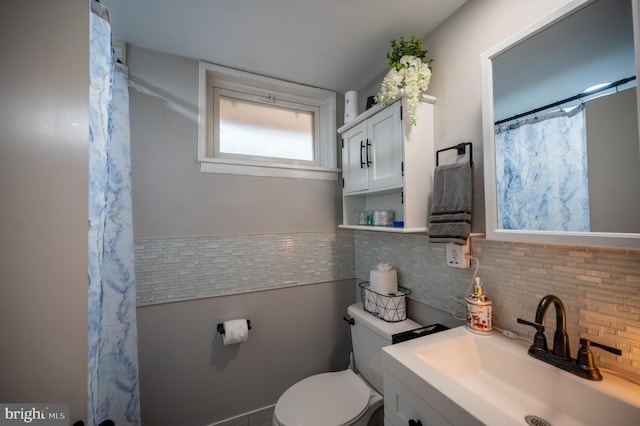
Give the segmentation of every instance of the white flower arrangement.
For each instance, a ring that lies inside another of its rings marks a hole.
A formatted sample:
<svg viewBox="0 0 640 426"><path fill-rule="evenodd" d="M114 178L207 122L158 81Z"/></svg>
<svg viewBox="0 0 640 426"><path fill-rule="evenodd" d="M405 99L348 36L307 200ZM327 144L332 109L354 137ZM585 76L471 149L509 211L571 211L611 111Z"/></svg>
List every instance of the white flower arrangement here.
<svg viewBox="0 0 640 426"><path fill-rule="evenodd" d="M418 105L428 87L432 73L430 65L432 60L424 60L427 51L422 49L421 41L413 35L410 41L405 41L401 36L400 44L396 44L396 39L391 39L392 52L387 53L388 65L392 67L383 80L380 91L375 99L377 104L388 106L401 96L405 98L408 115L412 125L416 125Z"/></svg>

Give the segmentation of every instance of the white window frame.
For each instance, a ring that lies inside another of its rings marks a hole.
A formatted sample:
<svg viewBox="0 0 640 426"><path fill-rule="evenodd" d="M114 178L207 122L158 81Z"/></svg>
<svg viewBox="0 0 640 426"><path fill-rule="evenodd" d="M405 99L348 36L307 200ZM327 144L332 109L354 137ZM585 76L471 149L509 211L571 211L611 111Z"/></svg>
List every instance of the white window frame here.
<svg viewBox="0 0 640 426"><path fill-rule="evenodd" d="M199 68L198 158L202 173L214 173L274 177L282 177L325 180L337 180L340 170L337 166L336 131L336 94L330 91L279 80L228 68L200 61ZM250 100L274 100L284 105L304 105L307 110L313 110L315 118L314 162L260 158L255 160L245 156L221 155L217 150L214 121L217 115L214 109L216 94L227 91L242 93L241 97Z"/></svg>

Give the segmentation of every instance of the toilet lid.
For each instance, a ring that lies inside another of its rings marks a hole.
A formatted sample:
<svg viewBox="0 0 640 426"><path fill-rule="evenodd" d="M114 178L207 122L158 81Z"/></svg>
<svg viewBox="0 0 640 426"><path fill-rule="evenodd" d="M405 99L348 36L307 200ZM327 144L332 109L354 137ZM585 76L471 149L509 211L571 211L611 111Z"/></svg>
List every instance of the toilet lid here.
<svg viewBox="0 0 640 426"><path fill-rule="evenodd" d="M367 410L370 397L370 387L350 369L338 372L319 374L307 378L290 387L279 399L275 408L275 417L280 424L288 426L324 426L331 425L340 426L348 424L363 415Z"/></svg>

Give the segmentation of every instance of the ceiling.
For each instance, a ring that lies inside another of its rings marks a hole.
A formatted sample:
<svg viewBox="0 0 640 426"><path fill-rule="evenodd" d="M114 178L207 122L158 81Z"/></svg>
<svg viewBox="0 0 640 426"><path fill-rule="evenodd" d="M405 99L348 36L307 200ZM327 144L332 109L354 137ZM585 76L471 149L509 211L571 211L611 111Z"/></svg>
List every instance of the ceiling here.
<svg viewBox="0 0 640 426"><path fill-rule="evenodd" d="M451 15L465 0L218 0L101 0L111 13L114 38L136 46L187 57L280 79L341 92L359 89L380 75L386 68L386 53L390 50L389 41L393 38L416 36L423 38Z"/></svg>

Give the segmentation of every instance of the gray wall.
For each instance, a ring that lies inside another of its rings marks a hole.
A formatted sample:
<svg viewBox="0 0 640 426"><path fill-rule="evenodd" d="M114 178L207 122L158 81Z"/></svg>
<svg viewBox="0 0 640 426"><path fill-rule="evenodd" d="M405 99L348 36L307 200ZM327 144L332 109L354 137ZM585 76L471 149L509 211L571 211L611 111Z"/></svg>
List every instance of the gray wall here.
<svg viewBox="0 0 640 426"><path fill-rule="evenodd" d="M638 132L636 90L630 89L615 94L594 99L586 103L587 125L586 130L587 138L589 189L589 209L591 230L601 232L623 232L640 233L640 192L637 187L640 180L640 153L638 143Z"/></svg>
<svg viewBox="0 0 640 426"><path fill-rule="evenodd" d="M310 375L328 371L337 371L347 368L350 345L349 325L342 319L348 305L355 301L353 279L334 283L313 284L286 289L255 292L243 295L226 296L138 308L139 345L142 418L145 425L204 425L274 404L280 395L292 384ZM220 335L216 331L216 323L235 318L249 318L252 325L247 343L225 346Z"/></svg>
<svg viewBox="0 0 640 426"><path fill-rule="evenodd" d="M133 215L135 239L143 238L210 235L231 235L278 232L334 231L341 219L340 188L337 181L323 181L210 174L202 174L196 159L197 147L198 61L131 46L128 50L128 63L132 87L130 91L131 116Z"/></svg>
<svg viewBox="0 0 640 426"><path fill-rule="evenodd" d="M64 0L56 2L40 2L4 1L0 7L2 74L0 81L0 212L0 355L0 401L4 403L69 403L71 422L86 418L87 372L87 262L88 78L89 2Z"/></svg>
<svg viewBox="0 0 640 426"><path fill-rule="evenodd" d="M319 280L276 290L245 292L247 276L256 266L248 254L254 247L240 248L234 262L238 268L244 262L246 271L236 274L238 294L138 307L138 328L142 419L145 424L180 425L200 425L207 424L274 404L285 389L310 374L346 368L351 345L349 330L342 318L348 305L356 301L356 286L351 274L347 280ZM321 238L336 232L341 216L341 187L338 182L209 174L202 174L196 161L197 135L198 63L193 60L128 45L132 161L133 221L137 247L141 248L154 242L183 244L177 237L186 237L185 254L193 238L207 242L227 236L234 240L248 240L241 236L256 235L253 244L280 233L295 242L298 235ZM217 322L235 318L249 318L254 326L247 343L225 347L215 329ZM223 261L212 248L201 261ZM137 285L141 288L155 285L141 282L147 276L137 271ZM298 282L305 269L298 267L291 272ZM197 286L217 278L195 277ZM228 287L234 285L232 277L216 284ZM293 246L291 253L295 257L302 251ZM303 258L300 263L314 262L314 258ZM264 279L267 285L267 274L256 274ZM218 269L229 269L226 263ZM168 275L161 280L173 280Z"/></svg>

